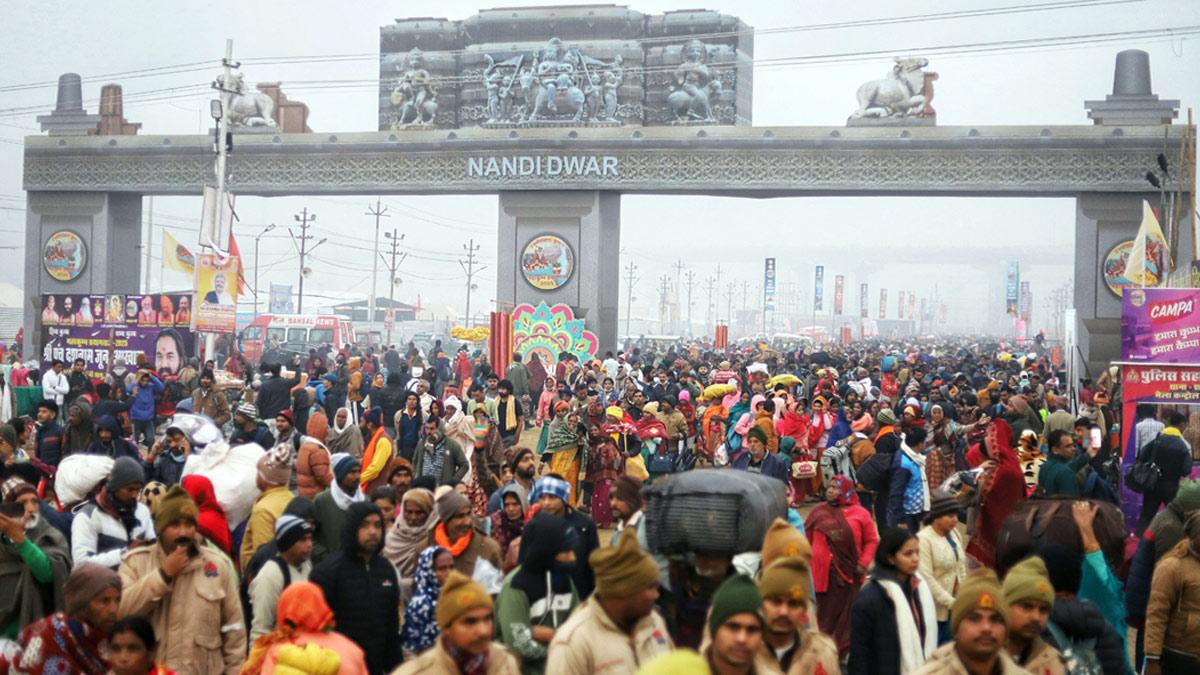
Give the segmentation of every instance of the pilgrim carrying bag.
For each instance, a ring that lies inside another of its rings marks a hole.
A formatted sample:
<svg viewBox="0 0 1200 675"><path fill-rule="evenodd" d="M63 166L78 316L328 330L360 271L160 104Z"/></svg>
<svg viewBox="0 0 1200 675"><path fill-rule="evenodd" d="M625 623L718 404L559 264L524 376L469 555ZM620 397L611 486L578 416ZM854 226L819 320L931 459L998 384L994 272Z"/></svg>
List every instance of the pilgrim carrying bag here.
<svg viewBox="0 0 1200 675"><path fill-rule="evenodd" d="M1071 497L1056 497L1046 498L1034 497L1018 503L1002 523L996 544L996 561L1005 569L1032 552L1043 542L1053 542L1069 549L1082 552L1082 540L1072 514L1072 506L1078 499ZM1093 526L1103 554L1110 567L1116 571L1124 561L1125 531L1123 514L1117 506L1102 500L1085 500L1099 506Z"/></svg>
<svg viewBox="0 0 1200 675"><path fill-rule="evenodd" d="M654 483L647 491L646 532L648 545L654 552L668 555L696 552L714 555L729 555L760 550L767 528L776 517L786 517L786 487L784 482L776 478L737 470L697 469L670 475Z"/></svg>
<svg viewBox="0 0 1200 675"><path fill-rule="evenodd" d="M1143 453L1138 456L1135 462L1127 471L1125 477L1125 484L1130 490L1143 495L1153 492L1161 479L1161 470L1155 462L1156 449L1159 439L1157 437L1143 449Z"/></svg>

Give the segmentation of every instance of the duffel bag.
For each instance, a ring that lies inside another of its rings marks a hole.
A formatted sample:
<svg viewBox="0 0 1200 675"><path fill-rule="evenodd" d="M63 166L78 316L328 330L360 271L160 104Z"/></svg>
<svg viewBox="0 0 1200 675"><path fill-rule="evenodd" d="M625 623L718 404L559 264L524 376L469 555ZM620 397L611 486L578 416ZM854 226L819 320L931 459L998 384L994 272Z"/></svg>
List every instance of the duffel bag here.
<svg viewBox="0 0 1200 675"><path fill-rule="evenodd" d="M647 543L654 552L670 555L692 551L712 555L733 555L750 551L759 551L768 526L776 517L786 517L787 500L785 483L777 478L730 469L697 469L668 476L655 483L647 492L646 521Z"/></svg>

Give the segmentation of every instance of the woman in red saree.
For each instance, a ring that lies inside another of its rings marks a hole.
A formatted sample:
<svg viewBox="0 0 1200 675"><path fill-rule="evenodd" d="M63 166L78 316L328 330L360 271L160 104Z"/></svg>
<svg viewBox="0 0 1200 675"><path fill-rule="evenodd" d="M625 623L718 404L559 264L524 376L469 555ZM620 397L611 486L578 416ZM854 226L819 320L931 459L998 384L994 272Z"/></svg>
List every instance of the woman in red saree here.
<svg viewBox="0 0 1200 675"><path fill-rule="evenodd" d="M835 475L825 489L825 500L813 508L805 522L805 532L813 546L812 563L812 574L817 606L817 618L820 631L832 637L837 645L840 658L845 659L849 656L851 619L849 608L853 605L878 545L878 534L870 513L860 505L853 481L841 475Z"/></svg>
<svg viewBox="0 0 1200 675"><path fill-rule="evenodd" d="M1005 420L996 419L988 426L980 449L987 457L983 463L984 471L979 480L980 501L979 514L966 552L983 566L995 569L995 546L1002 522L1016 505L1026 497L1024 475L1012 445L1013 435L1012 428Z"/></svg>

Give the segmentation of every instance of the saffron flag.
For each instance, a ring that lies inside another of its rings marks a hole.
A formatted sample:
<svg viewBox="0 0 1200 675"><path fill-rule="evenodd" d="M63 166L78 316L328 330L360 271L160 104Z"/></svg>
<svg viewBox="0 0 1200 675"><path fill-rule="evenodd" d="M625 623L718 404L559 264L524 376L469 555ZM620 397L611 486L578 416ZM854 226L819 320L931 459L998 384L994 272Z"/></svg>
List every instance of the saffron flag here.
<svg viewBox="0 0 1200 675"><path fill-rule="evenodd" d="M164 229L163 238L162 262L163 267L188 274L194 274L195 258L192 252L184 246L168 231Z"/></svg>
<svg viewBox="0 0 1200 675"><path fill-rule="evenodd" d="M238 280L237 295L242 296L246 295L247 291L247 285L245 275L244 259L241 255L235 236L231 232L230 237L230 255L237 258L238 262Z"/></svg>
<svg viewBox="0 0 1200 675"><path fill-rule="evenodd" d="M1157 286L1167 275L1168 246L1159 223L1150 204L1143 199L1143 211L1142 220L1128 257L1122 277L1132 285L1147 286Z"/></svg>

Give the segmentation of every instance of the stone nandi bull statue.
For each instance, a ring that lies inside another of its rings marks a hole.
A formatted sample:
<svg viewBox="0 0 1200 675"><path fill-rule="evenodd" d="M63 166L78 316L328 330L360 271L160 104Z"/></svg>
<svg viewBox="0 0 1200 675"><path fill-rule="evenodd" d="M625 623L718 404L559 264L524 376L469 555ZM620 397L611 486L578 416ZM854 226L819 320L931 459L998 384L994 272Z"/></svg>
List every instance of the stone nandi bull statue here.
<svg viewBox="0 0 1200 675"><path fill-rule="evenodd" d="M857 90L858 108L851 118L876 117L902 117L915 116L922 112L927 102L927 98L924 93L926 74L924 68L928 66L928 60L924 58L903 58L897 57L891 73L887 77L865 83Z"/></svg>
<svg viewBox="0 0 1200 675"><path fill-rule="evenodd" d="M231 127L275 127L274 112L274 103L270 97L259 91L246 92L243 74L235 71L230 74L229 82L223 83L224 75L218 76L218 82L221 82L226 92L222 94L223 103L228 111L229 123Z"/></svg>

